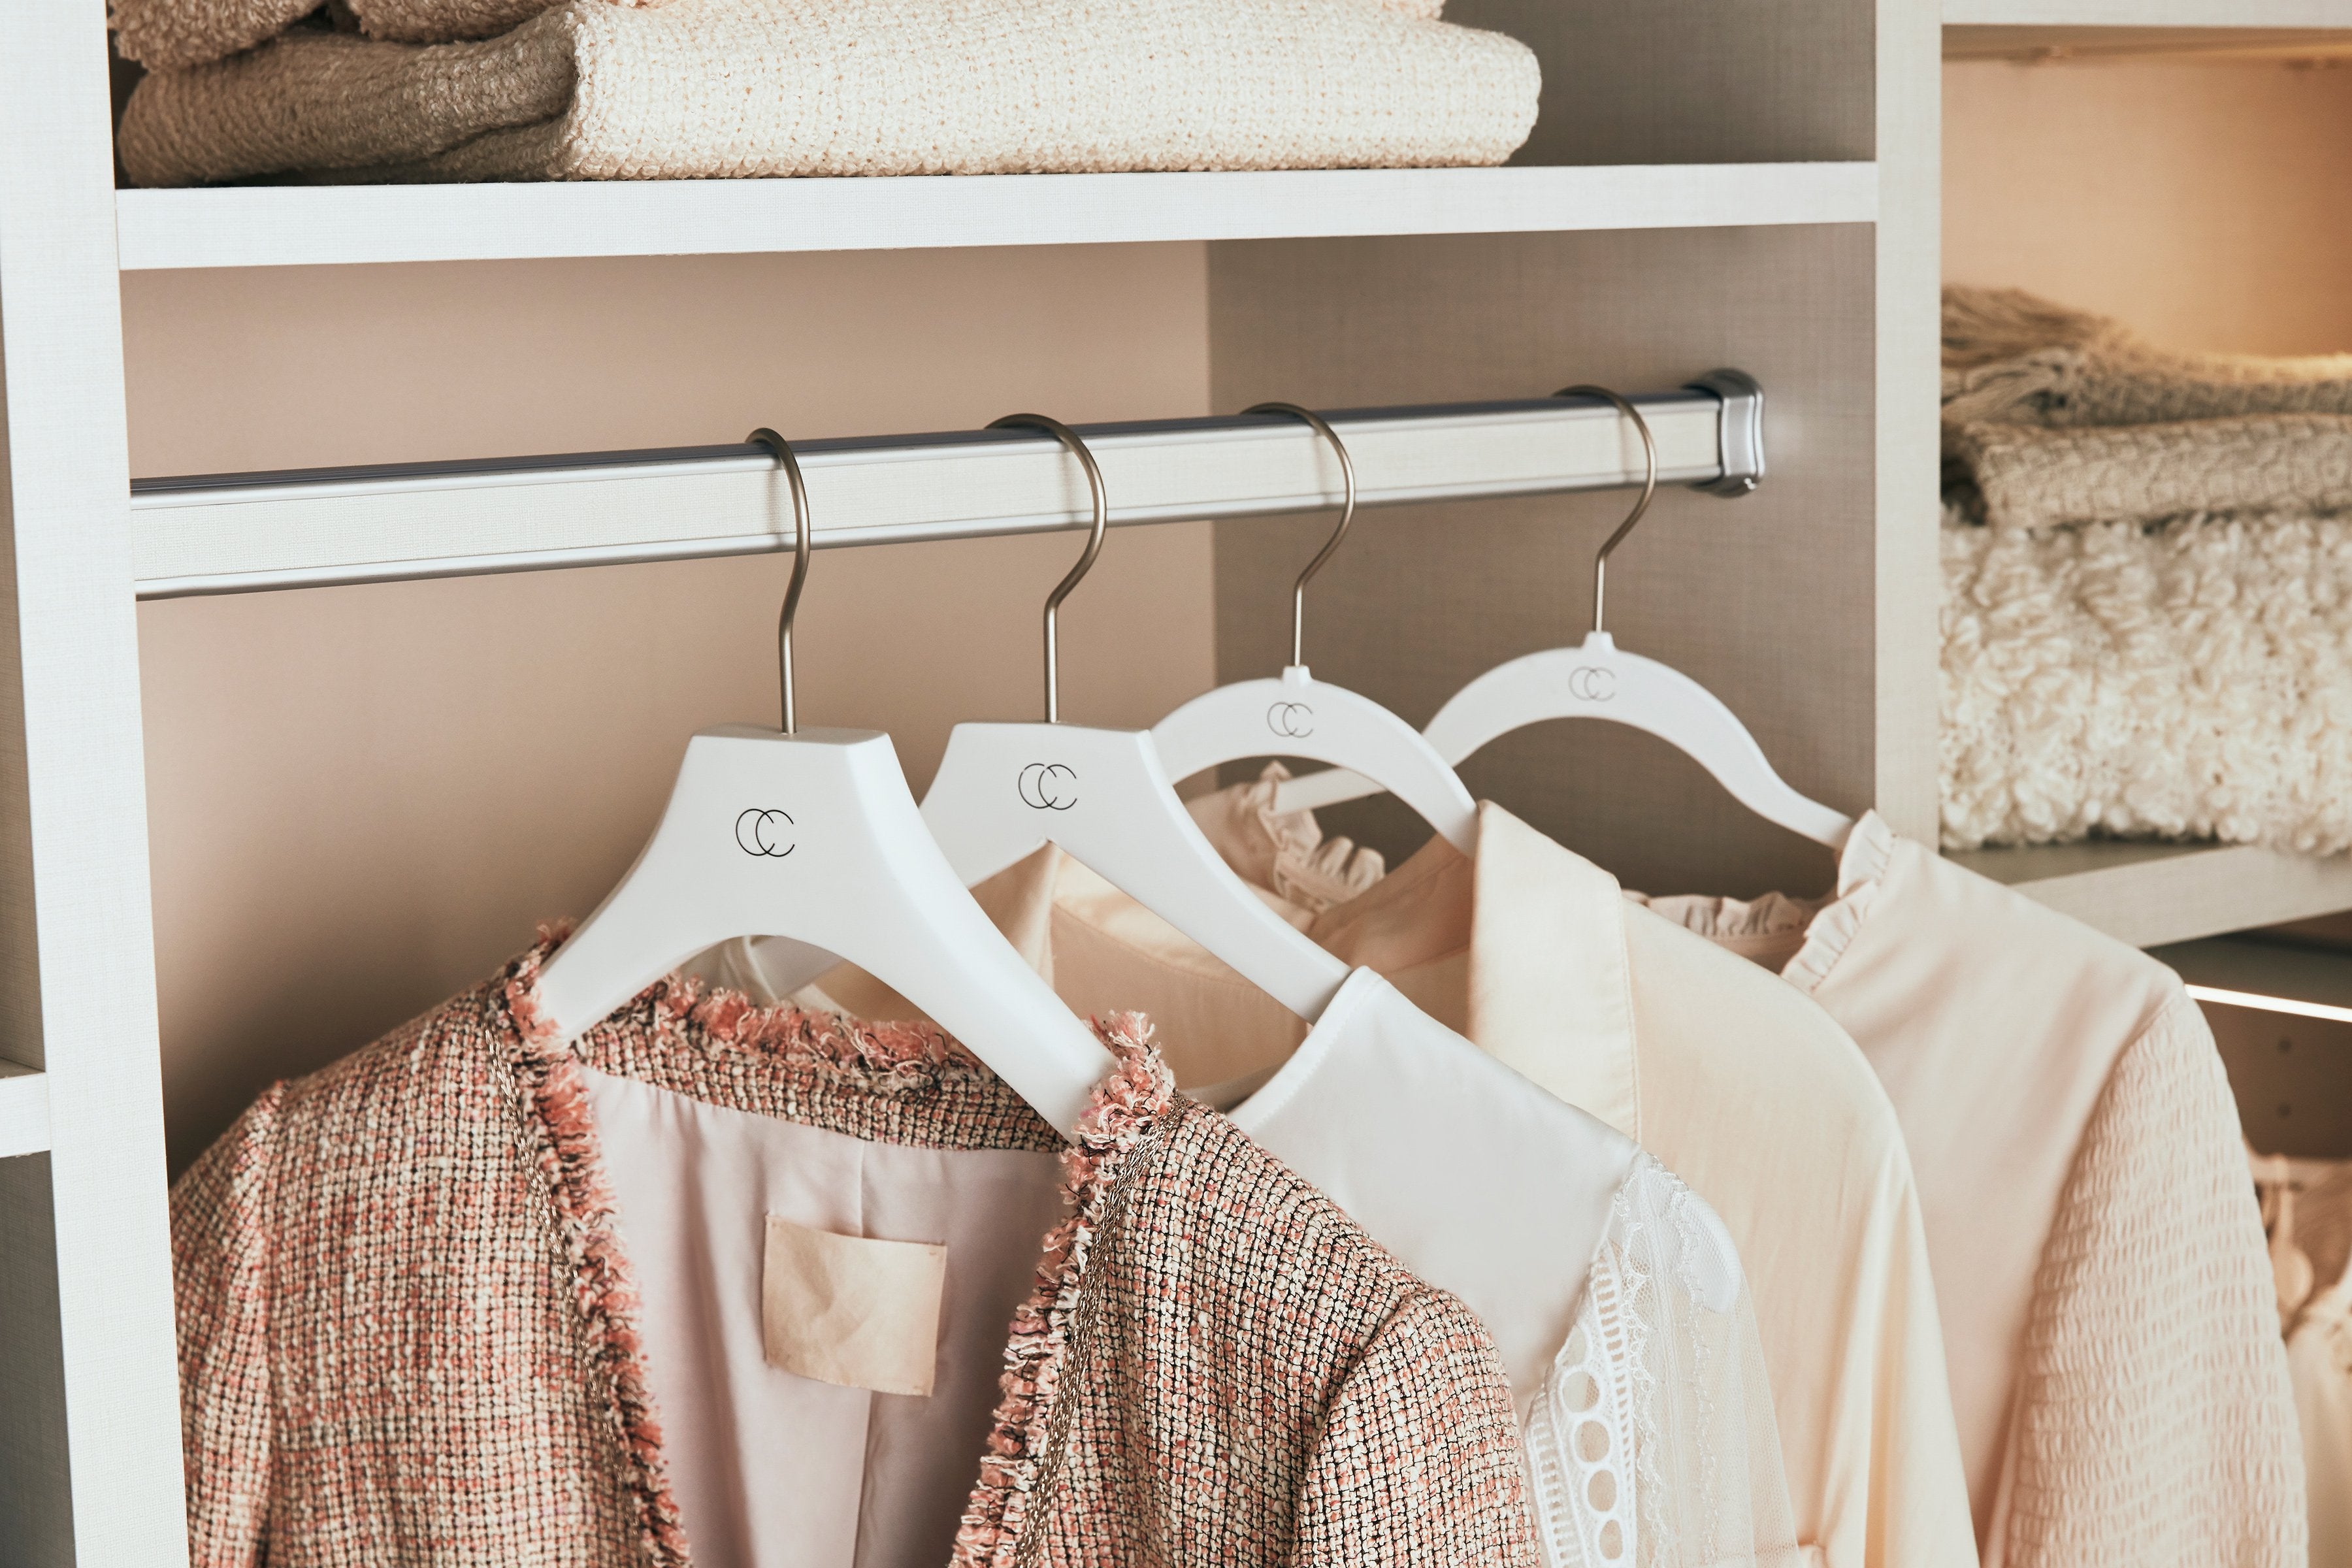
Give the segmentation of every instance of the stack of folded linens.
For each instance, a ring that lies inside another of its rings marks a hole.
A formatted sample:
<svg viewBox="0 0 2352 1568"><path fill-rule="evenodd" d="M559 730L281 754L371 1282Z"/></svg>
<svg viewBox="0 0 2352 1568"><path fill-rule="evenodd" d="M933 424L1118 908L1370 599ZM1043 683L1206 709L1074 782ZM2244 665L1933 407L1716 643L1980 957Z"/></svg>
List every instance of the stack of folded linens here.
<svg viewBox="0 0 2352 1568"><path fill-rule="evenodd" d="M2255 842L2321 856L2352 847L2352 356L2285 359L2166 353L2116 324L2004 289L1946 291L1944 406L1943 839L1948 849L2116 837Z"/></svg>
<svg viewBox="0 0 2352 1568"><path fill-rule="evenodd" d="M172 185L300 174L351 180L471 180L739 177L1499 164L1524 141L1534 124L1540 75L1531 51L1509 37L1439 22L1432 0L691 0L637 5L598 0L343 0L330 18L292 0L113 0L119 48L150 70L131 97L118 136L125 170L138 184Z"/></svg>

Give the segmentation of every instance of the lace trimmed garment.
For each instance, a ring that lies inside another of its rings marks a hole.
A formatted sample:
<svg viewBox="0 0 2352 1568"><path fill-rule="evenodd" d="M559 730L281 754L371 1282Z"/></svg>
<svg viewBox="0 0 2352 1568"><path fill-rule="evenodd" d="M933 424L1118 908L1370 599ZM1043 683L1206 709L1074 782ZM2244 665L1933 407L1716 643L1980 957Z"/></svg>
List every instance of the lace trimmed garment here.
<svg viewBox="0 0 2352 1568"><path fill-rule="evenodd" d="M2302 1463L2268 1258L2234 1104L2209 1026L2177 975L2144 954L1902 838L1872 812L1851 833L1830 900L1660 898L1651 907L1771 969L1825 1007L1856 1039L1900 1114L1922 1196L1974 1510L1988 1568L2090 1568L2127 1562L2208 1568L2301 1568L2305 1557Z"/></svg>
<svg viewBox="0 0 2352 1568"><path fill-rule="evenodd" d="M1374 968L1419 1007L1524 1077L1641 1142L1704 1200L1736 1243L1758 1321L1797 1537L1809 1558L1843 1568L1961 1568L1976 1560L1916 1188L1888 1096L1843 1029L1794 988L1626 899L1612 877L1491 805L1482 806L1478 847L1467 858L1436 838L1395 869L1320 834L1310 816L1273 811L1274 773L1193 803L1192 813L1223 856L1311 938L1347 961ZM1287 1051L1305 1028L1259 992L1095 879L1073 873L1049 886L1050 914L1007 910L1001 924L1051 930L1031 959L1082 1012L1124 994L1149 1010L1191 1006L1185 1039L1216 1040L1222 1059L1202 1065L1183 1050L1170 1058L1181 1082L1208 1083Z"/></svg>
<svg viewBox="0 0 2352 1568"><path fill-rule="evenodd" d="M937 1030L762 1009L680 980L655 986L568 1047L553 1044L531 1001L542 946L494 979L320 1073L273 1087L174 1186L173 1217L192 1551L198 1568L270 1563L340 1565L799 1563L1425 1565L1534 1563L1515 1419L1492 1342L1461 1302L1412 1277L1335 1207L1213 1112L1181 1096L1132 1016L1100 1026L1118 1063L1071 1145ZM646 1231L646 1189L606 1156L646 1131L614 1111L626 1101L679 1119L721 1114L773 1125L829 1157L795 1160L781 1174L866 1222L835 1239L938 1245L947 1259L941 1321L994 1314L1002 1353L959 1384L946 1364L930 1396L821 1385L772 1366L733 1367L732 1409L670 1407L694 1357L723 1353L726 1325L665 1318L675 1279L640 1276L630 1239ZM783 1494L800 1528L700 1558L696 1505L722 1510L707 1465L682 1476L672 1423L756 1417L776 1399L826 1426L807 1463L741 1455L761 1494ZM1012 1269L960 1253L958 1234L890 1234L889 1205L923 1199L923 1168L938 1191L990 1168L1026 1204L1041 1178L1053 1227ZM952 1488L913 1510L866 1505L958 1430L970 1458ZM839 1550L807 1554L817 1527L837 1528Z"/></svg>
<svg viewBox="0 0 2352 1568"><path fill-rule="evenodd" d="M1274 1065L1192 1090L1328 1197L1418 1275L1465 1300L1494 1336L1518 1409L1546 1559L1556 1568L1695 1568L1798 1562L1797 1543L1752 1305L1735 1245L1707 1205L1621 1133L1543 1091L1427 1016L1379 974L1359 968L1295 1047L1293 1026L1263 1041ZM1030 959L1058 985L1127 987L1195 1019L1213 1013L1221 989L1246 984L1057 849L1046 847L975 889L1011 935L1045 934ZM866 974L843 967L800 994L801 1004L895 1013L907 1005ZM718 963L758 992L758 944L732 944ZM1293 883L1347 881L1338 856L1288 869Z"/></svg>

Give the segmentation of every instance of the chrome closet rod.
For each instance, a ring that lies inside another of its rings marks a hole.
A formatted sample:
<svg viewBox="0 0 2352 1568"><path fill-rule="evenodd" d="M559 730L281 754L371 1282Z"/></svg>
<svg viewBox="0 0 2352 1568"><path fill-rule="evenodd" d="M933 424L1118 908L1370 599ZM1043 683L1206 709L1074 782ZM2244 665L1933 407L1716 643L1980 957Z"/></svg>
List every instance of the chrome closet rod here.
<svg viewBox="0 0 2352 1568"><path fill-rule="evenodd" d="M748 443L656 450L135 479L131 496L137 594L150 598L772 552L791 549L790 500L766 448ZM991 430L794 442L814 507L816 548L1030 533L1087 526L1084 480L1052 438L1021 430ZM1362 507L1608 489L1641 482L1641 443L1630 421L1598 398L1536 399L1331 412L1328 416L1354 456ZM1263 415L1078 426L1104 469L1115 525L1276 515L1336 506L1340 480L1326 443L1299 420ZM1738 371L1718 371L1680 390L1633 397L1659 442L1659 479L1728 495L1750 490L1763 475L1762 388Z"/></svg>

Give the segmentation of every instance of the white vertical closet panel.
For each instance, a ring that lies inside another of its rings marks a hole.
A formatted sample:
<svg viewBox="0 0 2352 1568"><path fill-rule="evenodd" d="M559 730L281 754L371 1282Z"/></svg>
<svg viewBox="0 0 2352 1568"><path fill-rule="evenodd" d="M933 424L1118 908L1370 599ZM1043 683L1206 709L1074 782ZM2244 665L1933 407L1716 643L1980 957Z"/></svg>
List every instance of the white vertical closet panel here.
<svg viewBox="0 0 2352 1568"><path fill-rule="evenodd" d="M1916 0L1875 0L1874 137L1881 198L1874 248L1875 410L1874 576L1875 759L1874 805L1896 831L1925 843L1935 843L1939 815L1940 398L1941 168L1942 93L1922 85L1939 80L1942 32L1934 6Z"/></svg>
<svg viewBox="0 0 2352 1568"><path fill-rule="evenodd" d="M103 5L97 0L36 0L0 6L0 355L5 428L0 440L0 1057L44 1073L49 1151L0 1161L0 1552L12 1563L166 1568L186 1557L152 956Z"/></svg>

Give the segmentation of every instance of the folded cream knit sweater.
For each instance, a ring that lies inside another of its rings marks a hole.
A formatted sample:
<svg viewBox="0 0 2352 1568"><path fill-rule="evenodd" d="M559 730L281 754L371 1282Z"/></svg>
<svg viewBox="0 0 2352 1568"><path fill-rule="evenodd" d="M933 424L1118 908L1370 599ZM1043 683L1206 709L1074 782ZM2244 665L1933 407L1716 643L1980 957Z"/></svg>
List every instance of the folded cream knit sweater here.
<svg viewBox="0 0 2352 1568"><path fill-rule="evenodd" d="M2245 841L2319 856L2352 849L2352 512L2280 509L2181 516L2156 528L2123 521L2042 531L1973 526L1955 510L1942 531L1946 596L1942 634L1942 839L1947 849L2066 841L2095 836Z"/></svg>
<svg viewBox="0 0 2352 1568"><path fill-rule="evenodd" d="M1534 54L1516 40L1359 0L680 0L650 9L575 0L487 41L417 47L299 28L243 55L142 79L127 107L118 142L127 173L139 184L184 184L299 171L391 179L667 178L1496 164L1532 130L1540 79Z"/></svg>

